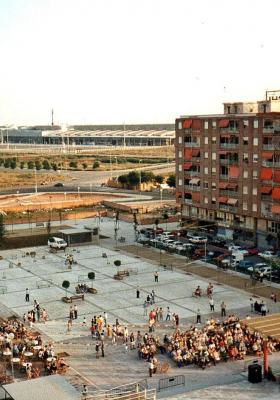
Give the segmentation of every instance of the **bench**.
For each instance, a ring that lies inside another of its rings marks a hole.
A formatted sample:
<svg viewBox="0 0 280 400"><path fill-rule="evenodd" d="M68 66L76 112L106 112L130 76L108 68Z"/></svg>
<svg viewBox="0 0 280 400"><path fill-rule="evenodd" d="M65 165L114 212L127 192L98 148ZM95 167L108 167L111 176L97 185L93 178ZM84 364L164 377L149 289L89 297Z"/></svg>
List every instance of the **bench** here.
<svg viewBox="0 0 280 400"><path fill-rule="evenodd" d="M48 280L46 281L37 281L36 284L38 289L46 287L51 287L53 285L53 281L52 280Z"/></svg>
<svg viewBox="0 0 280 400"><path fill-rule="evenodd" d="M73 300L84 300L84 294L79 294L71 296L70 297L70 301L72 304Z"/></svg>
<svg viewBox="0 0 280 400"><path fill-rule="evenodd" d="M121 236L118 240L120 243L124 243L125 241L125 237Z"/></svg>
<svg viewBox="0 0 280 400"><path fill-rule="evenodd" d="M1 294L7 293L7 287L5 286L1 286L0 289L0 293L3 293Z"/></svg>
<svg viewBox="0 0 280 400"><path fill-rule="evenodd" d="M129 271L127 270L122 271L116 272L118 273L114 275L114 279L118 280L122 280L125 276L129 276Z"/></svg>
<svg viewBox="0 0 280 400"><path fill-rule="evenodd" d="M44 223L42 222L37 222L36 225L36 227L44 227Z"/></svg>

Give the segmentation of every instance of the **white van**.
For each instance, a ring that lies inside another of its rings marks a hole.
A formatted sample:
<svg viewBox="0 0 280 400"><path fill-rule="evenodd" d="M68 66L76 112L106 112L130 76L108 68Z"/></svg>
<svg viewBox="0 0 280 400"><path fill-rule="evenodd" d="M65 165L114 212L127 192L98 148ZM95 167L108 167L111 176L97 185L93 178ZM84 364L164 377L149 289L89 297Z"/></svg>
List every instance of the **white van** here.
<svg viewBox="0 0 280 400"><path fill-rule="evenodd" d="M56 237L50 237L48 240L48 246L49 246L54 249L65 249L67 246L67 242L64 240L60 238Z"/></svg>

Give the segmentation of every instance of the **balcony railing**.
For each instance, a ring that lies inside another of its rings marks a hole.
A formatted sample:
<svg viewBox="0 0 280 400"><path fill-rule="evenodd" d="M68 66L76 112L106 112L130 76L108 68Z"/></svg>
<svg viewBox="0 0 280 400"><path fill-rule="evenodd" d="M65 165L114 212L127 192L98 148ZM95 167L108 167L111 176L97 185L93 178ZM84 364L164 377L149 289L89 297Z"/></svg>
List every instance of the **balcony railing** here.
<svg viewBox="0 0 280 400"><path fill-rule="evenodd" d="M227 205L220 204L219 206L220 210L226 211L234 213L237 213L238 208L236 207L231 206Z"/></svg>
<svg viewBox="0 0 280 400"><path fill-rule="evenodd" d="M262 212L262 217L269 219L271 219L275 220L280 221L280 214L275 214L271 212Z"/></svg>
<svg viewBox="0 0 280 400"><path fill-rule="evenodd" d="M186 185L184 186L185 190L190 191L196 191L196 192L201 190L201 187L200 186L192 185Z"/></svg>
<svg viewBox="0 0 280 400"><path fill-rule="evenodd" d="M229 179L229 175L220 174L220 179L224 180L228 180Z"/></svg>
<svg viewBox="0 0 280 400"><path fill-rule="evenodd" d="M186 199L185 197L184 201L186 205L187 204L192 205L193 204L192 199Z"/></svg>
<svg viewBox="0 0 280 400"><path fill-rule="evenodd" d="M229 127L231 126L224 128L220 128L220 132L223 133L228 133L226 132L235 133L239 133L239 128L237 127Z"/></svg>
<svg viewBox="0 0 280 400"><path fill-rule="evenodd" d="M263 150L274 150L275 148L276 147L272 144L263 144Z"/></svg>
<svg viewBox="0 0 280 400"><path fill-rule="evenodd" d="M200 175L200 171L187 170L183 171L186 172L184 173L191 176L195 176Z"/></svg>
<svg viewBox="0 0 280 400"><path fill-rule="evenodd" d="M198 148L200 147L200 143L198 142L185 142L184 145L186 147L193 147Z"/></svg>
<svg viewBox="0 0 280 400"><path fill-rule="evenodd" d="M220 147L222 148L231 149L235 149L239 147L239 143L220 143Z"/></svg>
<svg viewBox="0 0 280 400"><path fill-rule="evenodd" d="M220 195L231 197L235 197L235 198L240 196L239 192L237 191L233 191L224 189L220 189L219 191Z"/></svg>
<svg viewBox="0 0 280 400"><path fill-rule="evenodd" d="M225 165L238 165L239 163L239 161L238 160L230 159L226 159L220 158L219 160L220 164Z"/></svg>
<svg viewBox="0 0 280 400"><path fill-rule="evenodd" d="M262 194L261 196L261 200L263 201L270 202L272 201L272 197L271 194L269 195Z"/></svg>
<svg viewBox="0 0 280 400"><path fill-rule="evenodd" d="M272 126L266 126L268 127L263 127L263 133L273 133L274 131L274 127Z"/></svg>
<svg viewBox="0 0 280 400"><path fill-rule="evenodd" d="M280 168L280 162L266 161L263 160L262 162L262 166L269 167L271 167Z"/></svg>

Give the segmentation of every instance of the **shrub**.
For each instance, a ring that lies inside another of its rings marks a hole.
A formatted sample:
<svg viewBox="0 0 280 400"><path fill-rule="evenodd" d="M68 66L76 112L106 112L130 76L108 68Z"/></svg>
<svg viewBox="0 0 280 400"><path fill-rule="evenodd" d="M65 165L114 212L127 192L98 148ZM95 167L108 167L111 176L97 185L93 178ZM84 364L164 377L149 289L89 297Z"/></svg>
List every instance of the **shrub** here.
<svg viewBox="0 0 280 400"><path fill-rule="evenodd" d="M96 160L93 162L93 169L96 169L100 167L100 162Z"/></svg>
<svg viewBox="0 0 280 400"><path fill-rule="evenodd" d="M66 280L64 280L62 284L62 286L66 291L66 298L67 296L67 290L70 286L70 282Z"/></svg>

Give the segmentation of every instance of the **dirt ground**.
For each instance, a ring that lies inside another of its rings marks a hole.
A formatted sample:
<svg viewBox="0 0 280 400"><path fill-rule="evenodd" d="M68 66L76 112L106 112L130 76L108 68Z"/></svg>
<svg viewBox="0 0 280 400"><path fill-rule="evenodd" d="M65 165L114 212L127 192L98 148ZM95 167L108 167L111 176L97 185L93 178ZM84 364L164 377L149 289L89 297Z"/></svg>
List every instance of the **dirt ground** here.
<svg viewBox="0 0 280 400"><path fill-rule="evenodd" d="M9 169L0 171L0 187L2 190L8 188L15 187L17 188L29 186L34 186L37 180L38 187L42 184L47 185L51 184L57 181L58 177L57 172L53 171L54 172L43 172L37 173L36 179L34 171L19 172ZM62 175L59 175L59 181L63 182L70 178L68 178Z"/></svg>

